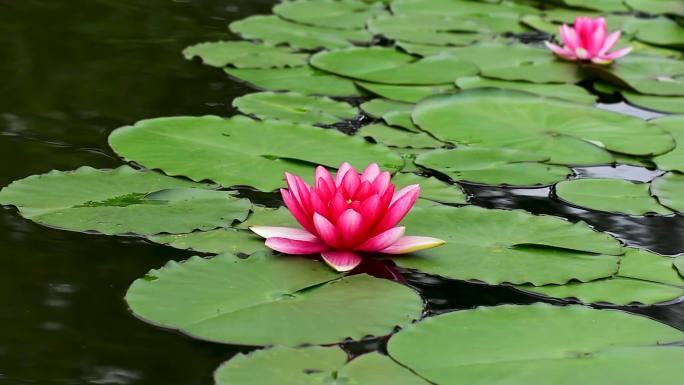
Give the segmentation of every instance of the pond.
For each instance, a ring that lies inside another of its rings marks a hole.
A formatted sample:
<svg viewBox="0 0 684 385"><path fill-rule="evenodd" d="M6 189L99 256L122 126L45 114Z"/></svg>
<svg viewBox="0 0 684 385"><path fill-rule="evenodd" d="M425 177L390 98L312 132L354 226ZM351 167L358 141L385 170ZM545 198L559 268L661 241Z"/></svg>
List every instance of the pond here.
<svg viewBox="0 0 684 385"><path fill-rule="evenodd" d="M234 105L234 99L256 91L241 79L258 85L250 69L232 68L226 77L221 69L201 65L201 60L186 60L181 53L188 46L205 41L240 40L240 35L228 31L227 24L253 15L268 15L276 2L266 0L94 0L78 4L69 0L0 1L0 52L3 97L0 100L0 187L31 175L47 174L50 170L75 170L86 165L97 169L115 169L123 164L121 157L152 169L165 169L155 164L160 158L146 158L151 151L134 145L150 138L130 138L126 134L147 124L155 130L159 121L151 121L109 137L113 130L143 120L166 116L231 116L243 113L268 120L272 114L293 113L296 116L298 100L242 100ZM5 206L0 213L0 301L5 311L0 315L0 384L213 384L213 373L222 364L239 353L253 352L251 345L214 343L203 331L185 330L185 333L152 325L158 323L148 312L134 315L124 298L134 280L138 286L163 279L149 272L171 261L184 261L198 253L151 242L143 237L128 235L114 237L92 231L65 231L58 228L82 229L61 223L44 225L22 218L15 207ZM661 205L647 207L664 215L624 215L604 206L607 203L593 196L578 193L564 178L606 178L645 182L661 176L666 172L646 162L643 156L617 158L611 162L582 162L549 160L552 157L582 158L571 149L577 148L580 154L592 140L558 145L550 141L537 147L553 153L550 157L523 159L512 149L510 154L492 154L492 148L460 151L464 158L451 158L451 145L442 150L401 150L403 158L377 149L377 146L339 138L339 147L317 152L316 146L301 144L310 158L300 158L296 150L280 150L282 154L266 154L261 157L284 162L295 170L308 170L317 155L336 159L356 150L360 161L376 157L384 168L401 159L415 159L421 176L435 176L442 180L459 180L465 196L456 187L448 193L434 178L423 189L427 198L416 209L424 218L409 218L418 229L428 219L444 225L447 245L483 235L474 231L452 239L449 232L456 221L439 221L447 217L429 210L461 210L463 228L481 225L494 239L500 229L480 218L489 216L484 209L520 209L586 223L594 229L615 236L625 246L637 247L672 257L684 252L684 217ZM536 103L536 90L500 90L508 87L494 80L485 90L464 91L451 99L422 104L409 115L416 101L414 92L422 96L453 92L454 72L460 89L481 87L477 83L488 80L476 77L479 72L474 64L436 56L447 61L437 65L436 71L417 72L435 78L409 91L390 87L403 81L395 72L397 64L412 57L401 52L386 71L350 69L349 63L368 63L393 51L392 40L406 40L403 49L421 56L430 56L436 46L419 41L422 32L397 27L397 20L385 21L382 14L372 26L384 36L360 43L379 47L337 51L340 37L315 37L328 40L334 55L319 52L311 62L316 68L358 80L347 93L348 84L322 78L314 83L297 78L290 84L296 91L306 93L317 86L332 90L337 100L351 105L325 105L331 109L312 118L326 127L353 134L361 128L370 142L402 141L428 143L421 148L444 142L467 144L467 140L443 129L443 120L474 122L502 115L490 101L502 99L501 103ZM453 312L456 316L469 317L471 312L454 312L483 306L545 304L562 305L579 301L555 299L560 296L527 284L562 284L577 278L583 281L606 279L613 274L574 276L583 274L579 267L569 265L545 276L538 271L478 276L478 270L432 271L428 262L397 259L397 265L416 269L403 271L402 281L419 292L426 304L424 314L428 317ZM565 252L591 257L618 246L587 227L577 231L567 243L540 240L548 229L566 231L567 222L545 223L532 215L513 218L510 211L489 210L500 214L505 224L529 226L529 235L512 235L524 238L507 246L521 253L539 253L538 247L561 259ZM580 90L564 90L585 119L607 119L600 115L604 109L652 120L666 114L630 106L613 90L597 92L597 85L584 81ZM617 309L643 315L684 332L684 303L677 298L652 306L607 306L606 301L588 300L592 307ZM473 159L502 160L496 157L514 157L505 167L521 162L546 167L544 171L517 170L503 176L452 169L450 165L475 161ZM532 27L542 30L547 20L527 19L529 25L515 35L497 32L495 37L505 43L521 41L537 43L548 37ZM273 170L242 173L235 185L253 185L264 192L280 187L281 180L264 180ZM342 344L351 357L376 350L386 353L386 338L368 338ZM280 196L239 187L239 197L274 208L280 204ZM263 128L270 133L283 132L282 141L318 137L317 133L279 124ZM651 146L643 155L670 138L651 133L636 140L615 141L616 148ZM410 349L424 349L409 333L395 343L397 356L411 360ZM298 39L262 31L246 22L239 28L242 34L254 39ZM330 25L347 28L361 18L361 25L369 16L347 14L345 18L322 14ZM469 139L493 140L502 138L503 147L511 143L504 130L492 137L477 137L485 127L474 124ZM449 36L466 47L456 55L475 58L478 54L462 41L473 36ZM194 180L224 182L214 177L189 175L193 170L167 173L172 176L190 176ZM550 110L556 108L561 115L568 102L551 99L543 103ZM525 114L503 118L510 126L524 125ZM214 218L206 229L201 225L177 233L184 233L199 228L210 231L226 218ZM327 285L331 271L309 283L314 288ZM239 127L251 124L236 120L234 140L246 140L248 145L258 146L239 136ZM134 308L151 305L136 302L150 293L127 298ZM409 131L386 133L383 123L403 127ZM82 204L91 208L112 203L95 199ZM640 48L680 50L684 43L663 48L662 44ZM620 121L621 125L642 129L637 119ZM449 354L429 345L427 357ZM538 76L568 76L543 68ZM291 44L309 50L309 37ZM531 143L548 132L541 129L530 134ZM414 122L432 134L418 137ZM305 12L295 10L292 17L309 20ZM497 239L486 245L488 252L499 247ZM624 93L626 99L641 100L638 93ZM420 0L405 0L406 12ZM300 60L290 52L278 60ZM189 181L159 188L162 193ZM377 94L391 100L369 102ZM502 77L501 73L491 68L491 79ZM481 252L478 248L462 249L464 254ZM510 61L527 53L510 52ZM533 66L547 59L528 58ZM281 104L274 112L263 105ZM598 108L588 106L599 95ZM597 160L609 152L591 153ZM68 196L69 190L58 191L55 196ZM202 158L202 151L184 153ZM191 135L182 139L186 144L195 140ZM570 138L569 131L553 134ZM326 144L328 130L319 137ZM505 16L496 25L508 25ZM533 320L545 320L543 311ZM138 203L113 203L122 207ZM140 222L155 221L143 216ZM228 205L225 212L239 208ZM673 76L679 81L684 71ZM174 155L163 160L172 163ZM576 243L595 243L585 247Z"/></svg>

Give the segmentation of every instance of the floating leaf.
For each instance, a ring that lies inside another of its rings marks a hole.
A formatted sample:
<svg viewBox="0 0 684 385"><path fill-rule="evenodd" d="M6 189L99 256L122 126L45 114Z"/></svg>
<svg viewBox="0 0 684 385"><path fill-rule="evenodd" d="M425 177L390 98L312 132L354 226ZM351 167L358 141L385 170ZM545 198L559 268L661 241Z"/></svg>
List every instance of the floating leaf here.
<svg viewBox="0 0 684 385"><path fill-rule="evenodd" d="M665 215L673 213L659 204L657 200L650 195L648 183L633 182L620 179L575 179L558 183L555 187L555 194L562 200L572 205L594 210L630 215L643 215L651 213Z"/></svg>
<svg viewBox="0 0 684 385"><path fill-rule="evenodd" d="M257 88L275 91L295 91L303 94L335 96L342 97L352 97L361 96L353 81L330 74L319 71L310 67L304 67L277 69L233 69L229 68L225 69L226 73L234 77L249 83Z"/></svg>
<svg viewBox="0 0 684 385"><path fill-rule="evenodd" d="M360 275L341 278L325 265L319 262L296 256L277 256L254 254L246 260L225 254L209 259L194 257L182 263L170 262L162 269L150 271L146 276L134 282L125 298L134 314L147 321L164 327L176 329L194 337L217 342L246 345L278 345L295 346L307 343L328 344L340 342L348 338L358 340L368 335L381 336L392 332L394 326L404 326L420 316L422 308L421 298L408 287L386 280Z"/></svg>
<svg viewBox="0 0 684 385"><path fill-rule="evenodd" d="M283 18L304 24L329 28L354 29L363 29L367 19L384 12L384 8L381 4L375 3L375 4L357 0L297 0L295 1L288 1L278 4L273 8L273 12Z"/></svg>
<svg viewBox="0 0 684 385"><path fill-rule="evenodd" d="M649 14L671 14L684 17L684 4L679 0L660 0L656 1L650 0L625 0L625 3L631 8Z"/></svg>
<svg viewBox="0 0 684 385"><path fill-rule="evenodd" d="M132 233L142 234L173 233L185 233L196 229L207 230L229 225L235 220L245 220L251 206L248 200L235 198L231 193L211 190L214 186L171 178L155 172L139 172L126 165L113 170L99 170L84 166L73 172L54 171L41 175L35 175L12 183L0 192L0 204L17 206L21 215L36 222L46 225L74 231L96 231L110 235Z"/></svg>
<svg viewBox="0 0 684 385"><path fill-rule="evenodd" d="M650 121L658 127L670 133L678 144L675 148L671 150L671 151L653 158L653 160L661 170L673 170L675 171L684 172L684 116L671 116L657 119Z"/></svg>
<svg viewBox="0 0 684 385"><path fill-rule="evenodd" d="M214 116L198 117L177 117L146 120L115 130L109 137L110 146L124 158L135 161L149 168L158 168L170 175L182 175L194 180L212 180L225 186L246 185L268 192L284 185L283 178L286 171L299 175L313 175L313 166L319 164L335 168L346 161L361 169L374 161L391 170L397 170L402 167L403 161L398 155L384 146L371 144L361 138L348 136L338 131L275 121L257 121L241 116L225 119Z"/></svg>
<svg viewBox="0 0 684 385"><path fill-rule="evenodd" d="M611 12L628 11L628 8L624 4L623 0L562 0L567 6L591 9L604 12Z"/></svg>
<svg viewBox="0 0 684 385"><path fill-rule="evenodd" d="M651 305L674 300L684 295L684 278L678 275L673 266L673 259L643 250L631 248L626 248L626 253L621 258L618 274L614 277L583 283L572 282L565 285L558 286L554 285L535 287L528 285L519 288L526 291L555 298L578 300L584 303L605 303L623 306L627 305L644 304Z"/></svg>
<svg viewBox="0 0 684 385"><path fill-rule="evenodd" d="M400 127L413 132L421 132L413 123L411 117L411 113L415 105L413 104L398 102L382 99L374 99L368 102L364 103L359 107L372 117L383 119L388 125Z"/></svg>
<svg viewBox="0 0 684 385"><path fill-rule="evenodd" d="M290 49L285 47L278 47L270 46L243 41L218 41L197 44L186 48L183 52L184 57L189 60L198 57L207 65L217 67L223 67L231 65L237 68L255 68L292 67L303 66L307 64L308 54L296 53Z"/></svg>
<svg viewBox="0 0 684 385"><path fill-rule="evenodd" d="M562 99L582 104L593 105L597 98L583 88L575 85L565 84L540 84L524 82L487 79L476 76L474 77L466 77L457 79L456 84L460 89L487 88L512 89L531 93L543 96Z"/></svg>
<svg viewBox="0 0 684 385"><path fill-rule="evenodd" d="M598 66L587 66L586 68L594 72L594 74L608 81L644 94L670 96L684 95L684 62L655 56L637 55L629 55L615 62L610 69Z"/></svg>
<svg viewBox="0 0 684 385"><path fill-rule="evenodd" d="M276 209L257 206L254 206L250 215L247 220L236 225L233 227L240 229L247 229L252 226L265 226L288 227L298 227L300 226L286 207L282 206Z"/></svg>
<svg viewBox="0 0 684 385"><path fill-rule="evenodd" d="M312 56L310 61L311 65L319 69L339 75L352 78L371 82L404 85L430 85L452 83L456 78L477 73L477 68L468 62L453 56L441 55L419 59L392 48L378 47L356 47L340 50L324 51Z"/></svg>
<svg viewBox="0 0 684 385"><path fill-rule="evenodd" d="M680 47L684 47L684 30L681 25L674 21L665 17L660 17L651 19L639 18L634 18L625 23L624 28L626 32L633 35L638 40L648 43L658 45Z"/></svg>
<svg viewBox="0 0 684 385"><path fill-rule="evenodd" d="M675 257L674 264L675 268L678 270L681 277L684 277L684 256L680 256L676 258Z"/></svg>
<svg viewBox="0 0 684 385"><path fill-rule="evenodd" d="M433 177L422 177L412 173L398 173L393 177L392 181L396 186L399 189L409 185L416 184L420 185L421 189L420 194L420 198L441 203L454 204L467 204L467 197L459 185L453 185L439 180Z"/></svg>
<svg viewBox="0 0 684 385"><path fill-rule="evenodd" d="M373 83L357 81L356 84L372 93L393 101L409 103L415 103L429 96L441 94L453 93L456 89L452 84L428 86L415 86L393 85Z"/></svg>
<svg viewBox="0 0 684 385"><path fill-rule="evenodd" d="M604 385L607 378L617 383L634 385L648 383L663 385L675 385L680 383L684 372L680 364L684 357L684 349L680 346L658 346L683 340L683 332L650 319L615 310L601 310L580 306L552 306L545 303L525 306L507 305L454 312L428 318L401 331L390 340L388 350L393 358L429 381L443 385L488 385L492 384L525 385L542 383L551 384L568 384L580 382L587 385Z"/></svg>
<svg viewBox="0 0 684 385"><path fill-rule="evenodd" d="M345 102L339 102L326 97L309 96L291 92L285 93L261 92L246 95L233 100L233 106L239 109L242 113L254 115L261 119L271 119L288 121L296 123L315 124L324 124L328 125L355 118L359 112L356 108Z"/></svg>
<svg viewBox="0 0 684 385"><path fill-rule="evenodd" d="M668 133L637 118L551 98L546 98L511 90L474 89L449 96L440 96L427 99L417 105L413 111L413 122L442 140L460 144L525 150L549 157L551 163L566 164L606 164L612 162L612 156L598 146L620 153L635 155L661 154L674 147L673 139Z"/></svg>
<svg viewBox="0 0 684 385"><path fill-rule="evenodd" d="M425 14L458 16L467 15L489 15L512 14L529 14L540 13L537 9L519 4L509 1L499 1L495 3L487 2L478 2L462 0L396 0L391 3L391 9L394 14L400 14L405 13L415 15Z"/></svg>
<svg viewBox="0 0 684 385"><path fill-rule="evenodd" d="M338 347L311 347L296 349L284 347L277 347L269 349L256 351L249 355L240 354L221 365L214 375L216 385L283 385L283 379L287 379L288 384L309 385L318 385L338 383L343 384L402 385L429 385L426 381L417 376L388 357L375 352L364 354L347 363L347 354Z"/></svg>
<svg viewBox="0 0 684 385"><path fill-rule="evenodd" d="M372 37L366 30L348 30L329 28L317 26L309 26L291 22L274 15L256 15L230 24L230 31L239 34L246 39L259 39L270 45L287 44L294 48L305 49L330 48L342 48L351 46L353 42L363 43L371 41Z"/></svg>
<svg viewBox="0 0 684 385"><path fill-rule="evenodd" d="M393 147L408 148L439 148L445 144L434 139L426 133L409 131L402 129L379 124L372 124L363 127L357 131L357 135L371 138L378 143Z"/></svg>
<svg viewBox="0 0 684 385"><path fill-rule="evenodd" d="M575 279L583 282L611 276L617 272L618 256L623 252L619 242L607 234L594 231L587 225L581 222L574 224L560 218L548 216L536 216L523 211L494 210L471 206L457 208L441 205L431 207L415 206L401 224L415 234L423 233L446 240L446 244L441 247L393 259L401 266L453 279L482 281L490 284L511 283L531 283L535 285L562 284Z"/></svg>
<svg viewBox="0 0 684 385"><path fill-rule="evenodd" d="M222 228L213 230L180 234L157 235L148 237L152 242L163 244L179 249L193 250L197 252L217 254L229 252L236 255L241 254L252 254L259 251L267 252L271 251L264 244L263 239L255 235L250 231L227 228Z"/></svg>
<svg viewBox="0 0 684 385"><path fill-rule="evenodd" d="M453 180L484 184L518 186L536 186L549 185L564 179L573 172L567 167L540 163L548 160L548 156L523 151L501 148L473 148L464 146L451 150L437 150L424 153L417 157L416 164L426 168L438 171L448 176Z"/></svg>
<svg viewBox="0 0 684 385"><path fill-rule="evenodd" d="M680 213L684 213L684 175L671 172L669 172L653 180L651 184L651 191L658 199L661 204Z"/></svg>

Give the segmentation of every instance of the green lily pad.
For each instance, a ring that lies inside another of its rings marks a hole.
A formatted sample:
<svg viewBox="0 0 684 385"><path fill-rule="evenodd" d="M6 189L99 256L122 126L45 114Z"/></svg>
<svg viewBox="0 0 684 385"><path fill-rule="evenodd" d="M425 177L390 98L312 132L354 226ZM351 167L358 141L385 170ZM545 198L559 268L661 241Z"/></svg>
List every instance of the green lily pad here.
<svg viewBox="0 0 684 385"><path fill-rule="evenodd" d="M674 264L675 268L678 270L681 277L684 277L684 256L680 256L676 258L675 257Z"/></svg>
<svg viewBox="0 0 684 385"><path fill-rule="evenodd" d="M678 145L671 151L653 158L653 160L660 170L670 170L684 172L684 146L681 145L684 144L684 116L671 116L655 119L651 121L656 126L669 132L674 138Z"/></svg>
<svg viewBox="0 0 684 385"><path fill-rule="evenodd" d="M651 184L651 193L656 196L661 204L680 213L684 213L684 175L671 172L669 172L653 180Z"/></svg>
<svg viewBox="0 0 684 385"><path fill-rule="evenodd" d="M638 18L634 18L625 23L624 28L626 32L632 35L638 40L643 42L657 45L679 47L684 47L684 28L676 22L666 17L659 17L650 19Z"/></svg>
<svg viewBox="0 0 684 385"><path fill-rule="evenodd" d="M525 150L549 157L550 163L565 164L612 164L612 156L600 147L623 154L640 155L660 154L674 148L674 141L668 133L638 118L555 99L536 96L532 94L511 90L475 89L448 96L440 96L427 99L417 105L413 111L413 122L441 140L468 145Z"/></svg>
<svg viewBox="0 0 684 385"><path fill-rule="evenodd" d="M246 95L233 100L233 106L239 109L243 113L253 115L261 119L271 119L287 121L296 123L315 124L334 124L341 121L354 119L359 113L358 109L345 102L339 102L326 97L314 96L309 96L291 92L285 93L261 92Z"/></svg>
<svg viewBox="0 0 684 385"><path fill-rule="evenodd" d="M420 199L423 199L440 203L453 204L467 204L467 197L459 185L451 184L441 181L433 177L422 177L412 173L396 173L392 179L392 183L399 189L409 185L416 184L420 185Z"/></svg>
<svg viewBox="0 0 684 385"><path fill-rule="evenodd" d="M684 4L679 0L660 0L656 1L650 0L625 0L625 3L631 8L649 14L670 14L684 17Z"/></svg>
<svg viewBox="0 0 684 385"><path fill-rule="evenodd" d="M242 254L252 254L256 252L271 252L264 244L264 240L250 231L227 228L214 229L216 230L195 232L183 234L172 234L151 236L147 238L155 243L164 244L178 249L191 250L198 252L205 253L219 254L223 253Z"/></svg>
<svg viewBox="0 0 684 385"><path fill-rule="evenodd" d="M628 103L635 106L645 109L661 112L669 113L684 114L684 97L676 97L644 95L639 94L627 91L621 91L621 93Z"/></svg>
<svg viewBox="0 0 684 385"><path fill-rule="evenodd" d="M283 385L283 379L287 379L288 383L302 385L347 384L398 385L429 385L426 381L415 375L410 370L399 365L390 358L375 352L367 353L347 362L347 354L338 347L311 347L296 349L285 347L277 347L269 349L256 351L249 355L240 354L221 365L214 375L216 385Z"/></svg>
<svg viewBox="0 0 684 385"><path fill-rule="evenodd" d="M275 345L296 346L304 344L330 344L340 342L348 338L358 340L368 335L380 336L391 333L395 326L403 326L420 317L422 306L421 298L410 288L393 282L364 275L341 277L323 263L296 256L277 256L256 254L245 259L223 254L211 259L194 257L182 263L170 262L163 268L151 271L143 278L136 280L126 294L126 300L134 314L142 319L160 326L176 329L194 337L215 342L245 345Z"/></svg>
<svg viewBox="0 0 684 385"><path fill-rule="evenodd" d="M353 81L320 71L307 66L305 67L274 69L237 69L225 68L226 73L236 78L249 83L256 88L274 91L292 91L310 95L322 95L340 97L355 97L361 95L355 85Z"/></svg>
<svg viewBox="0 0 684 385"><path fill-rule="evenodd" d="M627 248L625 254L621 259L618 274L614 277L583 283L572 282L565 285L558 286L554 285L535 287L528 285L519 288L525 291L555 298L578 300L584 303L600 303L624 306L629 305L650 305L662 303L674 300L684 295L684 278L679 275L673 266L673 259L643 250L631 248Z"/></svg>
<svg viewBox="0 0 684 385"><path fill-rule="evenodd" d="M521 44L505 44L483 43L465 47L454 47L449 50L449 54L467 60L480 68L480 75L489 78L524 81L535 83L575 83L581 80L576 63L559 60L545 48L539 48Z"/></svg>
<svg viewBox="0 0 684 385"><path fill-rule="evenodd" d="M680 364L684 356L684 348L680 346L659 346L684 340L684 332L647 318L613 310L601 310L580 306L554 306L546 304L535 304L527 306L506 305L453 312L428 318L401 331L390 339L388 349L394 359L428 380L441 385L489 385L493 384L524 385L543 383L550 384L568 384L605 385L608 378L616 383L634 385L653 382L662 385L675 385L681 383L684 371Z"/></svg>
<svg viewBox="0 0 684 385"><path fill-rule="evenodd" d="M384 146L371 144L359 137L351 137L335 130L326 130L310 126L274 121L257 121L241 116L225 119L214 116L198 117L177 117L146 120L115 130L109 137L110 146L125 159L132 160L151 168L158 168L170 175L182 175L197 181L212 180L225 186L247 185L267 192L284 185L283 176L286 171L307 177L313 174L313 166L320 164L334 168L346 161L361 169L374 162L392 171L400 169L403 165L401 157Z"/></svg>
<svg viewBox="0 0 684 385"><path fill-rule="evenodd" d="M565 84L540 84L524 82L487 79L476 76L474 77L466 77L457 79L456 84L460 89L487 88L509 89L522 91L553 98L557 98L566 100L581 104L593 105L596 100L595 96L590 94L586 89L575 85Z"/></svg>
<svg viewBox="0 0 684 385"><path fill-rule="evenodd" d="M296 53L290 49L285 47L278 47L270 46L243 41L218 41L216 42L207 42L194 45L186 48L183 52L184 57L189 60L198 57L207 65L217 67L223 67L231 65L237 68L274 68L303 66L307 64L308 54Z"/></svg>
<svg viewBox="0 0 684 385"><path fill-rule="evenodd" d="M185 233L196 229L207 230L229 225L235 220L245 220L251 206L248 200L235 198L231 193L211 190L215 186L176 179L154 172L139 172L125 165L114 170L99 170L88 167L83 167L71 172L53 171L46 174L32 176L12 183L0 192L0 204L16 206L23 217L45 225L76 231L95 231L110 235L133 233L144 235L162 233Z"/></svg>
<svg viewBox="0 0 684 385"><path fill-rule="evenodd" d="M342 48L352 46L354 42L361 43L371 42L372 36L365 30L348 30L305 25L291 22L274 15L256 15L230 24L230 30L246 39L258 39L267 44L273 45L286 44L294 48L303 49L332 48Z"/></svg>
<svg viewBox="0 0 684 385"><path fill-rule="evenodd" d="M319 69L339 75L352 78L371 82L401 85L430 85L451 83L458 77L476 74L478 69L468 62L453 56L441 55L419 59L392 48L378 47L356 47L340 50L324 51L312 56L310 60L311 65Z"/></svg>
<svg viewBox="0 0 684 385"><path fill-rule="evenodd" d="M239 229L247 229L252 226L265 226L288 227L298 227L300 226L286 207L282 206L275 209L257 206L253 206L251 215L246 220L232 227Z"/></svg>
<svg viewBox="0 0 684 385"><path fill-rule="evenodd" d="M523 151L501 148L482 148L460 147L456 149L437 150L420 154L415 161L417 165L440 172L453 180L482 184L516 186L532 186L536 187L552 184L562 180L572 174L572 170L564 166L552 165L540 163L548 160L548 156Z"/></svg>
<svg viewBox="0 0 684 385"><path fill-rule="evenodd" d="M494 210L471 206L457 208L441 205L428 207L416 205L402 223L413 234L426 234L446 240L445 245L432 249L394 258L395 262L402 267L418 270L452 279L482 281L490 284L511 283L531 283L535 285L562 284L574 279L584 282L615 275L618 268L618 255L623 253L620 243L609 235L594 231L587 225L581 222L574 224L560 218L548 216L536 216L520 210Z"/></svg>
<svg viewBox="0 0 684 385"><path fill-rule="evenodd" d="M573 205L594 210L637 216L655 213L656 214L667 215L673 212L660 205L656 199L650 195L650 184L627 181L620 179L574 179L558 183L555 187L555 193L561 200Z"/></svg>
<svg viewBox="0 0 684 385"><path fill-rule="evenodd" d="M569 6L574 7L590 9L605 12L614 12L627 11L629 10L622 0L563 0L564 3Z"/></svg>
<svg viewBox="0 0 684 385"><path fill-rule="evenodd" d="M282 2L273 7L273 12L285 19L291 20L299 23L321 27L331 28L352 29L361 29L365 27L366 20L374 16L385 12L382 4L376 3L369 3L358 0L298 0Z"/></svg>
<svg viewBox="0 0 684 385"><path fill-rule="evenodd" d="M411 117L411 113L416 104L405 103L382 99L374 99L363 104L359 107L370 116L383 119L388 125L400 127L413 132L421 132L413 123Z"/></svg>
<svg viewBox="0 0 684 385"><path fill-rule="evenodd" d="M437 141L427 134L420 132L414 132L381 124L373 124L363 127L357 131L357 135L365 137L371 137L375 141L391 147L408 148L436 148L443 147L444 143Z"/></svg>
<svg viewBox="0 0 684 385"><path fill-rule="evenodd" d="M639 55L629 55L618 60L609 68L602 66L586 66L585 68L592 71L595 75L607 81L633 90L643 94L670 96L684 96L684 61L653 56Z"/></svg>
<svg viewBox="0 0 684 385"><path fill-rule="evenodd" d="M451 93L455 92L456 88L452 84L428 86L416 86L394 85L373 83L357 81L356 84L372 93L389 100L408 103L415 103L429 96Z"/></svg>
<svg viewBox="0 0 684 385"><path fill-rule="evenodd" d="M537 9L509 1L485 2L478 2L463 0L396 0L391 3L391 9L394 14L401 14L405 13L414 15L425 14L458 16L469 15L529 14L540 13Z"/></svg>

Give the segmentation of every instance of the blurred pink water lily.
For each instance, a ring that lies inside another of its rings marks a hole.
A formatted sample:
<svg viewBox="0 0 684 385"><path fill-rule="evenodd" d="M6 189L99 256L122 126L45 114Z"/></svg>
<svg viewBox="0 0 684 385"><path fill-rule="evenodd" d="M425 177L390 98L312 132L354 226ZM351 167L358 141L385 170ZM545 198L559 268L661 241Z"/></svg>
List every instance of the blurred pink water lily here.
<svg viewBox="0 0 684 385"><path fill-rule="evenodd" d="M564 44L563 48L548 41L545 43L547 47L559 56L568 60L587 60L599 64L608 64L620 57L627 55L633 49L630 47L624 48L613 52L609 52L614 46L620 37L621 31L616 31L607 35L607 28L605 19L601 17L594 19L585 16L583 17L577 17L573 27L563 24L560 28L560 35Z"/></svg>
<svg viewBox="0 0 684 385"><path fill-rule="evenodd" d="M325 262L338 271L349 271L359 265L365 253L403 254L443 245L444 241L436 238L404 235L405 227L396 227L413 206L420 193L419 185L410 185L396 192L391 180L391 174L380 170L377 164L370 164L361 175L349 163L343 163L334 178L324 167L319 166L315 173L315 183L312 188L299 177L286 173L288 188L280 190L286 206L303 228L257 226L249 227L253 232L266 239L266 246L282 253L299 255L320 254Z"/></svg>

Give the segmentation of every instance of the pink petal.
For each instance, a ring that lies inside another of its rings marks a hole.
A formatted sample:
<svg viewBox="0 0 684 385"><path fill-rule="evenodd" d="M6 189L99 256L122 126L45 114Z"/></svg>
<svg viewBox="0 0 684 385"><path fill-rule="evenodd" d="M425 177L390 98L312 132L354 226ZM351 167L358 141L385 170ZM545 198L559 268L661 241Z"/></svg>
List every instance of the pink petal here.
<svg viewBox="0 0 684 385"><path fill-rule="evenodd" d="M281 195L286 206L295 219L306 229L313 233L315 230L313 223L310 216L306 215L296 199L294 199L289 191L285 189L280 189Z"/></svg>
<svg viewBox="0 0 684 385"><path fill-rule="evenodd" d="M361 184L361 180L359 175L353 168L346 173L342 179L340 187L343 191L343 195L350 198L354 196L355 193Z"/></svg>
<svg viewBox="0 0 684 385"><path fill-rule="evenodd" d="M355 200L362 200L367 198L373 191L371 183L367 181L363 180L359 187L356 191L353 198Z"/></svg>
<svg viewBox="0 0 684 385"><path fill-rule="evenodd" d="M405 231L405 227L394 227L379 234L369 239L357 248L355 250L371 252L382 250L390 246L396 242L404 235Z"/></svg>
<svg viewBox="0 0 684 385"><path fill-rule="evenodd" d="M563 24L559 29L561 38L564 44L568 49L573 50L576 48L578 43L575 32L567 25Z"/></svg>
<svg viewBox="0 0 684 385"><path fill-rule="evenodd" d="M336 222L339 217L348 207L348 206L346 201L340 192L337 192L329 204L329 211L328 209L329 214L328 218Z"/></svg>
<svg viewBox="0 0 684 385"><path fill-rule="evenodd" d="M606 32L604 28L596 28L591 35L587 43L586 49L592 57L598 53L602 46L606 38L605 34Z"/></svg>
<svg viewBox="0 0 684 385"><path fill-rule="evenodd" d="M394 202L388 209L384 216L374 230L374 233L380 233L394 226L401 221L412 207L418 197L419 189L412 189Z"/></svg>
<svg viewBox="0 0 684 385"><path fill-rule="evenodd" d="M373 190L377 192L378 194L383 195L387 188L389 187L391 179L391 174L388 172L381 172L376 178L373 182L372 185Z"/></svg>
<svg viewBox="0 0 684 385"><path fill-rule="evenodd" d="M317 233L319 237L324 243L333 247L339 246L341 241L340 237L336 228L328 219L317 213L315 213L313 217L314 225L316 229Z"/></svg>
<svg viewBox="0 0 684 385"><path fill-rule="evenodd" d="M336 186L334 181L331 175L327 169L321 166L317 166L315 174L315 186L318 193L320 197L324 200L330 199L333 195L336 190Z"/></svg>
<svg viewBox="0 0 684 385"><path fill-rule="evenodd" d="M436 238L417 236L404 236L387 248L380 250L380 253L391 254L404 254L431 248L443 245L445 241Z"/></svg>
<svg viewBox="0 0 684 385"><path fill-rule="evenodd" d="M335 177L335 184L338 188L340 186L343 179L347 172L348 172L352 170L355 174L356 172L350 164L346 162L344 162L339 167Z"/></svg>
<svg viewBox="0 0 684 385"><path fill-rule="evenodd" d="M400 190L394 194L390 203L391 204L395 203L398 200L409 194L415 194L418 196L420 193L420 187L418 184L414 184L405 187Z"/></svg>
<svg viewBox="0 0 684 385"><path fill-rule="evenodd" d="M575 60L576 58L574 54L566 48L562 48L554 44L547 41L545 41L546 46L555 53L560 56L566 59L571 60Z"/></svg>
<svg viewBox="0 0 684 385"><path fill-rule="evenodd" d="M604 59L613 60L624 56L628 54L632 51L632 47L628 47L621 49L608 54L603 56Z"/></svg>
<svg viewBox="0 0 684 385"><path fill-rule="evenodd" d="M362 257L357 254L353 252L347 251L327 251L320 253L326 263L334 269L340 272L346 272L352 270L362 262Z"/></svg>
<svg viewBox="0 0 684 385"><path fill-rule="evenodd" d="M354 247L361 241L360 237L363 229L363 219L360 214L352 209L348 209L340 216L336 225L338 232L342 239L344 245L348 247Z"/></svg>
<svg viewBox="0 0 684 385"><path fill-rule="evenodd" d="M358 211L364 219L364 220L369 226L373 225L378 217L384 212L384 208L380 211L380 198L377 193L362 201L359 206Z"/></svg>
<svg viewBox="0 0 684 385"><path fill-rule="evenodd" d="M310 201L310 189L308 185L299 177L286 172L285 174L289 189L291 193L293 198L298 202L302 210L306 215L310 215L313 211Z"/></svg>
<svg viewBox="0 0 684 385"><path fill-rule="evenodd" d="M329 214L329 212L327 204L321 199L317 193L311 193L310 198L311 204L313 211L327 217Z"/></svg>
<svg viewBox="0 0 684 385"><path fill-rule="evenodd" d="M327 250L328 246L320 242L312 242L275 237L277 238L270 238L266 239L265 244L268 247L276 251L287 254L301 255L305 255L317 253Z"/></svg>
<svg viewBox="0 0 684 385"><path fill-rule="evenodd" d="M371 163L364 171L360 178L364 181L367 181L371 183L372 183L380 173L380 169L378 165L375 163Z"/></svg>
<svg viewBox="0 0 684 385"><path fill-rule="evenodd" d="M314 235L305 230L296 228L284 227L257 226L248 227L251 231L264 238L284 238L294 240L313 242L319 242L318 238Z"/></svg>
<svg viewBox="0 0 684 385"><path fill-rule="evenodd" d="M602 56L606 54L616 43L619 39L621 35L621 30L620 32L619 30L614 32L607 36L604 42L597 55Z"/></svg>

